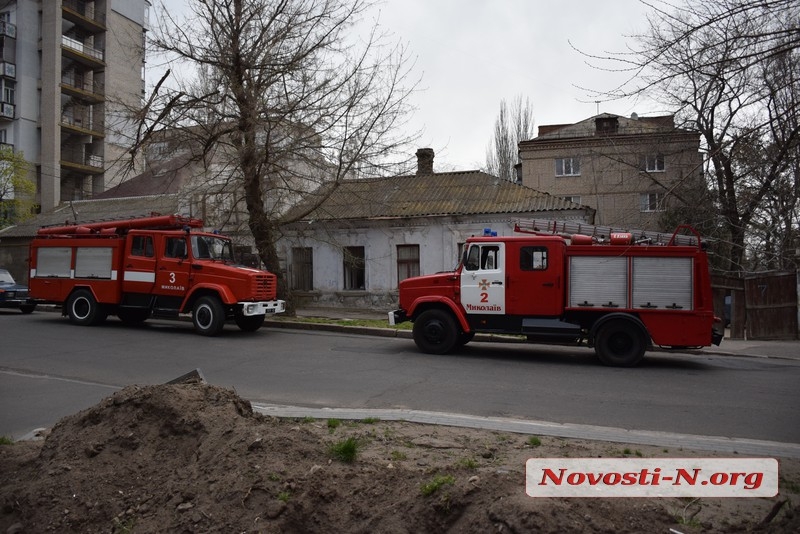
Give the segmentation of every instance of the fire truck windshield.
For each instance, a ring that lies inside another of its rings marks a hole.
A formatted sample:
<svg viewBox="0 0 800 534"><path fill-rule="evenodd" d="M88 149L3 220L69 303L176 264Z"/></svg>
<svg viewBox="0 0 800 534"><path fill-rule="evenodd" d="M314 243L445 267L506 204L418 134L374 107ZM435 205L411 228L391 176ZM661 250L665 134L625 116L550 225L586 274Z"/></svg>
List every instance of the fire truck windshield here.
<svg viewBox="0 0 800 534"><path fill-rule="evenodd" d="M191 244L194 258L199 259L204 259L219 260L229 262L234 262L232 246L230 240L219 237L204 235L191 235Z"/></svg>

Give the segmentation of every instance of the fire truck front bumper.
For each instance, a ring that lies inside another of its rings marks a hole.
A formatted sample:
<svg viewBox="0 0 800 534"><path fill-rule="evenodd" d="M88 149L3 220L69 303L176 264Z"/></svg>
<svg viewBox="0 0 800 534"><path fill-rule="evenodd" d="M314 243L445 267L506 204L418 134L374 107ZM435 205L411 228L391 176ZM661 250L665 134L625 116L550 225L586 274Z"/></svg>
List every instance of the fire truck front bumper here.
<svg viewBox="0 0 800 534"><path fill-rule="evenodd" d="M390 326L394 326L397 324L404 322L408 320L405 310L399 309L388 312L388 321Z"/></svg>
<svg viewBox="0 0 800 534"><path fill-rule="evenodd" d="M267 315L272 315L285 312L285 301L281 300L276 300L272 301L250 302L242 302L238 303L241 307L242 313L244 316Z"/></svg>

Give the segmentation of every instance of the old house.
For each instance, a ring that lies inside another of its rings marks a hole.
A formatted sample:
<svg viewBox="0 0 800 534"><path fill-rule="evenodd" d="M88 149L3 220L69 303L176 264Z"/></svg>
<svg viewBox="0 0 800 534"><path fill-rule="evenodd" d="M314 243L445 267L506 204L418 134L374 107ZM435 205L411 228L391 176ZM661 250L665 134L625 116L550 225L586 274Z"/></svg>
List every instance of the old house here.
<svg viewBox="0 0 800 534"><path fill-rule="evenodd" d="M298 205L288 213L288 217L307 212L300 220L281 226L283 235L278 244L278 253L284 258L289 282L295 298L300 305L357 307L387 310L396 303L398 282L408 277L452 269L458 262L462 246L468 237L483 234L486 228L505 236L512 234L515 220L529 217L567 219L592 223L593 209L478 171L436 173L433 169L434 152L430 148L417 151L418 167L414 175L343 181L317 208L313 207L314 198Z"/></svg>
<svg viewBox="0 0 800 534"><path fill-rule="evenodd" d="M596 224L650 230L671 230L660 226L661 217L666 209L691 198L691 192L702 186L702 160L699 135L695 132L674 127L674 116L638 117L634 114L629 118L606 113L595 116L574 124L544 125L539 127L537 137L519 144L521 167L521 184L596 209Z"/></svg>

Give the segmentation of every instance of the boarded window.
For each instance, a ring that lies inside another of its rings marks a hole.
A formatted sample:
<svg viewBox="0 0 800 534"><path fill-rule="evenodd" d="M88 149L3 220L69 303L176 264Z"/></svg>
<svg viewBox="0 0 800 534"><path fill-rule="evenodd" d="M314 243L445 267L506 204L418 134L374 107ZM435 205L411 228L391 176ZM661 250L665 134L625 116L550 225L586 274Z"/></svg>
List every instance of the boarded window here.
<svg viewBox="0 0 800 534"><path fill-rule="evenodd" d="M365 247L345 247L343 251L344 285L344 290L365 290Z"/></svg>
<svg viewBox="0 0 800 534"><path fill-rule="evenodd" d="M420 256L419 245L397 245L397 258L398 282L410 277L419 276L420 272Z"/></svg>
<svg viewBox="0 0 800 534"><path fill-rule="evenodd" d="M291 278L293 290L304 291L311 291L313 288L313 249L309 247L292 247L292 267Z"/></svg>

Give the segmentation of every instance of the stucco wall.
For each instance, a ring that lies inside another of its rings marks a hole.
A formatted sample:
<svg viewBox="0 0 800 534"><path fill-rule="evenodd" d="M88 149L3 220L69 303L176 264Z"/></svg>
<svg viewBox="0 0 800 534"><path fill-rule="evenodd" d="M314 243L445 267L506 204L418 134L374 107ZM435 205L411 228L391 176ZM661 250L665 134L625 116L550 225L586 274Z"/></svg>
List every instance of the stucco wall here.
<svg viewBox="0 0 800 534"><path fill-rule="evenodd" d="M313 249L313 291L292 291L299 306L333 306L387 310L397 305L397 245L420 245L420 274L425 275L453 269L458 263L458 246L472 235L482 235L486 227L502 236L515 235L512 221L522 218L564 218L564 214L538 213L512 218L505 216L448 217L402 221L367 221L346 226L331 224L297 224L284 228L284 236L278 243L278 253L283 258L291 279L292 247L309 247ZM365 290L344 290L344 268L343 247L362 245L365 249ZM586 221L581 211L579 216L571 212L572 217Z"/></svg>

